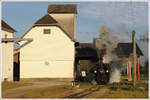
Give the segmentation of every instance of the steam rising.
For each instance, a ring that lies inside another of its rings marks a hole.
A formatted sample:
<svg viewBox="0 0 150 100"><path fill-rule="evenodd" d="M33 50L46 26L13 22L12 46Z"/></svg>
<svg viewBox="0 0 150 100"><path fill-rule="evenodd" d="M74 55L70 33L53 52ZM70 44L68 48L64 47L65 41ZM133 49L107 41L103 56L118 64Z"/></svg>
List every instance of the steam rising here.
<svg viewBox="0 0 150 100"><path fill-rule="evenodd" d="M117 56L114 52L113 54L113 52L116 47L117 47L118 41L116 37L112 36L111 31L111 30L103 26L102 28L101 26L99 38L96 40L96 47L98 50L99 56L101 56L103 55L100 55L100 51L101 53L103 49L105 52L103 56L103 64L104 63L109 63L114 60L119 58Z"/></svg>
<svg viewBox="0 0 150 100"><path fill-rule="evenodd" d="M114 52L117 47L117 46L120 41L120 40L117 38L121 36L119 34L115 35L111 30L103 26L102 28L101 26L99 38L96 41L96 48L97 48L100 60L102 60L104 64L105 63L111 63L111 70L110 83L116 82L120 82L120 72L123 62L124 64L124 59L121 58L121 59L117 56L115 52Z"/></svg>
<svg viewBox="0 0 150 100"><path fill-rule="evenodd" d="M113 82L117 83L120 82L120 72L119 68L115 67L113 69L112 67L112 72L110 78L109 83L113 83Z"/></svg>

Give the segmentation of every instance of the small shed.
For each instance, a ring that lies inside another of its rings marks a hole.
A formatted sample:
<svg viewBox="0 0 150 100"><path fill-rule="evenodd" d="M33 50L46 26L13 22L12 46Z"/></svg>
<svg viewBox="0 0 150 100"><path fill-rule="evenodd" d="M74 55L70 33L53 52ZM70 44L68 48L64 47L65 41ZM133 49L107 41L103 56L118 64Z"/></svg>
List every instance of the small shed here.
<svg viewBox="0 0 150 100"><path fill-rule="evenodd" d="M130 41L130 43L118 43L116 50L117 55L120 57L128 57L132 54L133 50L133 45ZM143 56L143 54L138 45L136 43L136 50L138 58L139 56Z"/></svg>
<svg viewBox="0 0 150 100"><path fill-rule="evenodd" d="M118 43L117 47L115 51L118 56L121 57L125 57L127 60L126 64L127 68L127 78L129 82L130 80L131 82L132 78L131 72L132 74L131 70L132 60L133 47L133 43L131 42L127 43ZM137 60L137 64L138 76L138 80L140 80L140 56L143 56L143 54L138 45L136 43L136 48Z"/></svg>

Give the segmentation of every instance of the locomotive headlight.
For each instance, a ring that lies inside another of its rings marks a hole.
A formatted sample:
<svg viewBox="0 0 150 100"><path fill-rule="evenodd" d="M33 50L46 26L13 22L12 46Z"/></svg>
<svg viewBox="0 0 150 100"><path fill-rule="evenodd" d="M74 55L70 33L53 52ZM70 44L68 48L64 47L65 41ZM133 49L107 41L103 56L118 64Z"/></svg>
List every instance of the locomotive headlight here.
<svg viewBox="0 0 150 100"><path fill-rule="evenodd" d="M97 73L96 69L94 72L95 73Z"/></svg>
<svg viewBox="0 0 150 100"><path fill-rule="evenodd" d="M110 71L106 70L107 73Z"/></svg>

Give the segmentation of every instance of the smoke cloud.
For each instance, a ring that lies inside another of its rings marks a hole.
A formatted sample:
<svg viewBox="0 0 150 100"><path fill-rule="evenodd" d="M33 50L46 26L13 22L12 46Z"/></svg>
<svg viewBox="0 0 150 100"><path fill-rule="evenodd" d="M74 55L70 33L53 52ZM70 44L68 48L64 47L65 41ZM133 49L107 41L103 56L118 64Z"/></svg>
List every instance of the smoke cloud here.
<svg viewBox="0 0 150 100"><path fill-rule="evenodd" d="M121 38L125 38L120 36L122 35L118 34L120 33L115 32L115 33L110 29L104 26L100 28L100 34L96 41L96 48L97 48L100 60L102 60L103 63L111 63L111 72L110 83L116 82L120 82L120 73L122 65L125 61L125 59L123 58L119 58L115 52L114 52L117 47L117 46L119 42L123 42L124 40L124 42L126 41ZM128 39L126 39L128 42L130 40L129 36Z"/></svg>
<svg viewBox="0 0 150 100"><path fill-rule="evenodd" d="M111 34L112 31L106 27L105 28L104 26L100 28L100 34L98 39L97 37L96 43L96 47L98 50L99 58L101 55L103 59L103 63L109 63L114 60L118 59L117 55L114 53L113 52L114 50L117 46L119 40L114 36ZM102 50L103 51L104 51L102 56L101 52L102 54Z"/></svg>
<svg viewBox="0 0 150 100"><path fill-rule="evenodd" d="M115 83L113 82L117 83L120 82L120 75L121 77L120 73L120 69L115 66L115 67L112 68L112 71L110 77L109 83Z"/></svg>

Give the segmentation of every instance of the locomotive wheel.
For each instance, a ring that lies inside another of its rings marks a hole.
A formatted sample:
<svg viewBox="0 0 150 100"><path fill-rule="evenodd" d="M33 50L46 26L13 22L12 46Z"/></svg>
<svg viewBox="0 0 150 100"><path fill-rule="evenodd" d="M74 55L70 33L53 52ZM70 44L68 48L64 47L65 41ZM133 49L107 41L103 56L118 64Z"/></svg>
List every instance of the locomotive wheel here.
<svg viewBox="0 0 150 100"><path fill-rule="evenodd" d="M103 83L106 84L108 83L108 77L105 75L103 75Z"/></svg>
<svg viewBox="0 0 150 100"><path fill-rule="evenodd" d="M96 78L96 82L99 84L101 84L102 80L102 76L98 75Z"/></svg>
<svg viewBox="0 0 150 100"><path fill-rule="evenodd" d="M95 75L93 73L89 73L87 76L87 81L91 83L93 83L91 82L95 80Z"/></svg>
<svg viewBox="0 0 150 100"><path fill-rule="evenodd" d="M107 84L108 83L108 79L106 75L105 74L103 75L98 75L96 79L96 80L98 84Z"/></svg>

